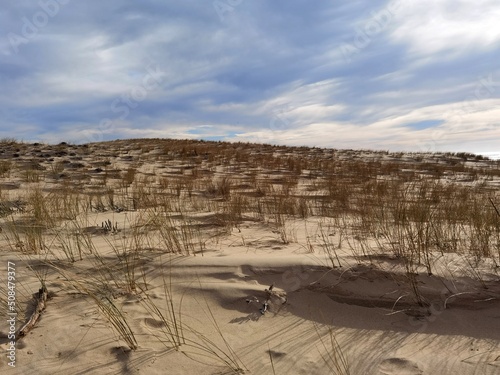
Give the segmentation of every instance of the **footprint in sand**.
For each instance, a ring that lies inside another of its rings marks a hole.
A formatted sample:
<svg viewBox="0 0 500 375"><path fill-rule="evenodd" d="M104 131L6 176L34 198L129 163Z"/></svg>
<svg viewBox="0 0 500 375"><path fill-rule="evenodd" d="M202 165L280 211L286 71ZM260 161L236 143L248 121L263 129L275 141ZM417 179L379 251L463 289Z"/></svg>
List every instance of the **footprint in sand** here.
<svg viewBox="0 0 500 375"><path fill-rule="evenodd" d="M418 375L422 374L422 372L416 363L406 359L402 358L390 358L382 361L379 366L379 370L381 374L392 375Z"/></svg>
<svg viewBox="0 0 500 375"><path fill-rule="evenodd" d="M143 321L145 325L151 328L161 328L166 325L165 324L163 321L154 319L152 318L145 318Z"/></svg>

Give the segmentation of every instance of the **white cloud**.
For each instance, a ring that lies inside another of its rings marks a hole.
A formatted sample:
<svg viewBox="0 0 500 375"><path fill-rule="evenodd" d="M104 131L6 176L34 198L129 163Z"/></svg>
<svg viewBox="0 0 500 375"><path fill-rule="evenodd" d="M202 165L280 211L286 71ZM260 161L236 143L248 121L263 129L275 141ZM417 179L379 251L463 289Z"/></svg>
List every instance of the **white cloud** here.
<svg viewBox="0 0 500 375"><path fill-rule="evenodd" d="M492 148L500 137L500 99L492 99L484 102L482 107L473 112L463 114L460 118L443 118L443 114L452 113L459 103L431 106L417 109L381 120L369 125L354 124L335 122L317 122L302 126L297 129L266 129L254 132L250 131L237 134L232 140L250 141L296 145L311 145L323 147L388 149L399 150L428 151L448 151L459 148L465 137L468 141L477 144L482 143ZM419 130L413 129L405 125L430 120L444 120L441 126Z"/></svg>
<svg viewBox="0 0 500 375"><path fill-rule="evenodd" d="M500 29L497 24L500 17L500 3L495 0L481 0L477 1L461 0L414 0L402 3L398 10L398 14L395 20L396 26L390 35L393 42L409 45L410 58L453 58L473 51L497 48L500 43Z"/></svg>
<svg viewBox="0 0 500 375"><path fill-rule="evenodd" d="M435 148L498 147L492 143L500 138L497 125L500 87L496 82L500 75L498 60L492 57L500 44L500 4L492 0L393 0L380 7L382 2L349 2L312 6L304 1L285 8L283 2L243 2L222 23L210 2L204 8L194 1L176 2L152 2L124 7L116 0L101 3L72 3L16 55L9 54L6 39L0 40L0 99L1 103L0 133L21 138L85 141L84 132L107 139L129 137L219 138L289 144L392 149L413 149L430 144ZM370 22L387 9L396 9L389 22L348 63L340 48L345 43L353 43L359 30L374 27ZM120 111L111 108L112 103L141 85L150 63L157 64L163 83L138 103L120 104ZM21 29L18 10L13 2L0 15L4 31ZM425 129L407 126L430 120L442 120L441 124ZM99 129L102 118L111 118L114 128ZM37 4L24 4L27 14L32 14ZM494 84L483 85L481 77L490 77Z"/></svg>

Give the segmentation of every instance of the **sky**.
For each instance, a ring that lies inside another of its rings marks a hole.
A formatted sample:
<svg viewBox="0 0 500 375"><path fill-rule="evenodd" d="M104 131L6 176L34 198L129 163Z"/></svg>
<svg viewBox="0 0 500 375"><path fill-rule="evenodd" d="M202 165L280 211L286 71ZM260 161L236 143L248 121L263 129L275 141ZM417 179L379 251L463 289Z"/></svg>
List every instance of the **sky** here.
<svg viewBox="0 0 500 375"><path fill-rule="evenodd" d="M500 151L500 2L496 0L343 0L339 1L281 0L141 0L86 0L4 0L0 13L0 137L48 143L68 142L79 143L142 137L218 140L339 148L402 151L462 151L487 154Z"/></svg>

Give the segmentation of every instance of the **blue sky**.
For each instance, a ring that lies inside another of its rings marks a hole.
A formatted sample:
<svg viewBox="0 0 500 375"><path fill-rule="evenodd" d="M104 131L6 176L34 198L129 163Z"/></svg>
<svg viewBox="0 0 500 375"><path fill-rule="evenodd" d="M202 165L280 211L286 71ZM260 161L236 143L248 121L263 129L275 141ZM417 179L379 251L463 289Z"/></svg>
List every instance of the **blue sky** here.
<svg viewBox="0 0 500 375"><path fill-rule="evenodd" d="M57 142L66 141L78 143L125 138L149 137L213 139L342 148L367 148L384 150L498 152L500 135L500 3L496 0L407 0L385 1L227 0L205 1L59 0L23 1L5 1L0 11L0 137L13 137L27 141Z"/></svg>

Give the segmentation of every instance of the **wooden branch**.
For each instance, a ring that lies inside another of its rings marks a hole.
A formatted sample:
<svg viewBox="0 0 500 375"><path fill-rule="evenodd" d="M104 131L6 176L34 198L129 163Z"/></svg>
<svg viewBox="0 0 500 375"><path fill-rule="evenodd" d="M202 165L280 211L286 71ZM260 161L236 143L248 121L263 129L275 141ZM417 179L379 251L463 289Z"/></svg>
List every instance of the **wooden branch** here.
<svg viewBox="0 0 500 375"><path fill-rule="evenodd" d="M38 291L38 293L35 297L36 304L35 309L31 315L29 319L22 327L18 332L17 339L24 337L35 325L39 318L41 313L45 308L45 301L46 303L48 293L44 284Z"/></svg>

